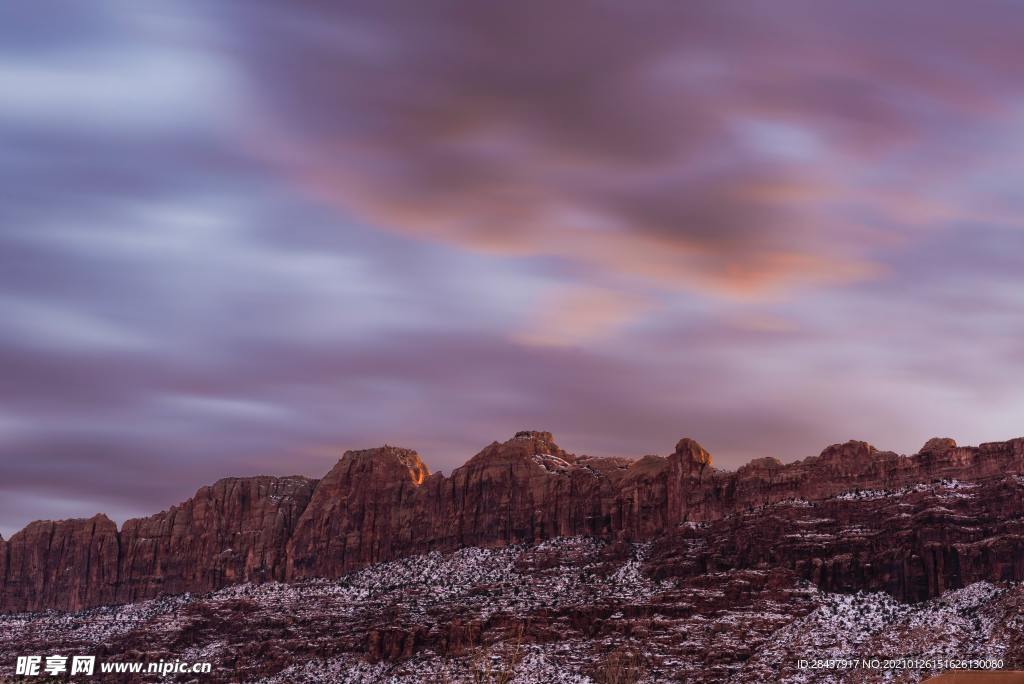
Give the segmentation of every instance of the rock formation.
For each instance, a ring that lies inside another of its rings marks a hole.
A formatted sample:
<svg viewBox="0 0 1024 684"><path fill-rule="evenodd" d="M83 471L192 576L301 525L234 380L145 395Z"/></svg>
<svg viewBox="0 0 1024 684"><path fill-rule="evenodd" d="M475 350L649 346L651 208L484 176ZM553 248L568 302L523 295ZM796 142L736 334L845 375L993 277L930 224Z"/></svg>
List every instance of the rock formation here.
<svg viewBox="0 0 1024 684"><path fill-rule="evenodd" d="M718 520L680 527L662 534L652 542L651 571L657 577L695 578L719 572L762 569L786 570L828 592L883 591L904 602L918 602L981 581L996 583L1024 579L1024 476L1010 475L973 480L941 480L888 489L856 489L821 500L794 499L763 506L753 506Z"/></svg>
<svg viewBox="0 0 1024 684"><path fill-rule="evenodd" d="M235 583L337 576L369 564L433 550L449 551L468 546L497 547L567 536L590 536L613 542L674 538L681 524L735 521L737 515L789 500L824 502L844 492L873 489L886 490L943 479L982 480L1024 473L1024 439L965 448L946 438L931 439L916 456L902 456L855 441L830 446L819 455L786 465L773 458L760 458L731 473L713 468L710 454L692 439L681 439L670 457L646 456L637 460L575 456L558 447L550 433L526 431L503 443L492 443L449 476L431 474L414 451L390 446L347 453L320 481L299 477L229 478L199 490L193 498L154 516L127 521L119 532L108 518L33 523L0 544L0 613L51 608L69 610L189 591L204 592ZM793 570L825 586L848 586L841 576L886 589L903 598L927 597L974 571L963 564L998 564L1000 577L1024 578L1018 537L1007 536L999 548L949 555L950 533L943 527L934 540L907 542L905 551L931 567L960 567L955 571L902 573L904 586L887 579L895 570L863 572L816 566L813 555L783 559ZM717 555L703 560L704 567L778 562L775 543L783 527L729 531L738 542L723 541Z"/></svg>
<svg viewBox="0 0 1024 684"><path fill-rule="evenodd" d="M3 572L2 591L2 608L8 612L48 609L71 610L86 606L115 602L118 574L118 533L115 523L102 514L86 520L48 521L33 522L0 547L0 568Z"/></svg>
<svg viewBox="0 0 1024 684"><path fill-rule="evenodd" d="M318 481L300 477L262 477L228 478L201 489L190 499L161 513L145 518L125 521L120 534L120 554L117 560L117 602L126 602L187 591L204 592L236 582L282 580L285 574L287 544L301 515L311 500Z"/></svg>
<svg viewBox="0 0 1024 684"><path fill-rule="evenodd" d="M418 527L424 523L416 506L418 490L427 482L428 470L414 451L388 446L377 449L347 452L321 481L296 524L295 530L287 544L287 578L330 576L417 548Z"/></svg>

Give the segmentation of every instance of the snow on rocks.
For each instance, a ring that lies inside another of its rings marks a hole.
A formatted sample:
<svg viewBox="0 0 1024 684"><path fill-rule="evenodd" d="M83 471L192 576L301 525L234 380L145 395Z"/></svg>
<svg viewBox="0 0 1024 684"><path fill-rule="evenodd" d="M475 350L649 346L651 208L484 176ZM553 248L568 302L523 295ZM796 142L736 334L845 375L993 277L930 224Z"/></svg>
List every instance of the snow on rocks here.
<svg viewBox="0 0 1024 684"><path fill-rule="evenodd" d="M238 585L205 595L182 595L70 614L46 613L0 616L0 663L24 654L105 654L109 659L210 661L215 666L209 682L247 681L267 684L461 682L498 681L578 684L606 681L738 682L863 682L844 672L798 670L798 657L921 654L1003 656L1022 638L1024 595L1018 587L978 583L922 604L900 604L886 594L827 594L779 569L751 568L658 579L650 574L651 544L610 544L595 539L575 537L496 549L468 548L449 554L431 553L376 565L335 580ZM901 681L919 681L906 673Z"/></svg>
<svg viewBox="0 0 1024 684"><path fill-rule="evenodd" d="M819 594L819 607L807 615L793 621L774 634L770 645L747 663L737 681L775 681L792 683L890 681L917 682L940 672L943 668L864 669L840 668L802 669L797 666L800 660L862 661L866 659L897 660L905 658L935 662L941 659L985 659L996 661L1006 659L1009 644L1020 642L1024 620L1015 623L1007 615L1019 615L1018 605L1024 596L1019 586L999 586L986 582L979 582L919 604L902 604L883 593Z"/></svg>
<svg viewBox="0 0 1024 684"><path fill-rule="evenodd" d="M928 492L946 498L971 498L970 490L977 488L979 484L972 482L964 482L954 479L945 479L932 483L920 483L893 489L855 489L836 495L836 499L846 501L867 501L885 498L900 497L908 494Z"/></svg>

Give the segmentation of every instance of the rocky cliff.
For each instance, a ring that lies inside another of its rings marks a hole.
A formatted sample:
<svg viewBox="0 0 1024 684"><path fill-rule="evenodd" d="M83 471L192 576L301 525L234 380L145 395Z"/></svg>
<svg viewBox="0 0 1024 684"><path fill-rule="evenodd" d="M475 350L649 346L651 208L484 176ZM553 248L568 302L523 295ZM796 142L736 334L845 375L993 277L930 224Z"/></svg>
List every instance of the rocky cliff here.
<svg viewBox="0 0 1024 684"><path fill-rule="evenodd" d="M115 523L102 514L86 520L35 521L16 534L6 544L0 544L1 597L0 606L7 612L32 611L45 609L72 610L85 606L111 603L117 601L119 545L118 532Z"/></svg>
<svg viewBox="0 0 1024 684"><path fill-rule="evenodd" d="M1017 475L996 476L975 480L946 479L886 489L856 489L820 500L791 499L764 506L753 506L713 521L680 526L659 536L652 543L649 563L652 576L692 579L733 571L772 569L788 571L826 592L884 592L904 602L922 601L979 582L1013 582L1024 578L1024 477Z"/></svg>
<svg viewBox="0 0 1024 684"><path fill-rule="evenodd" d="M238 582L284 580L286 564L286 548L301 515L313 497L318 481L300 477L254 477L224 479L201 489L190 499L161 513L145 518L125 521L120 534L120 553L116 560L117 602L128 602L158 595L194 591L203 592Z"/></svg>
<svg viewBox="0 0 1024 684"><path fill-rule="evenodd" d="M879 451L862 441L833 445L819 455L786 465L773 458L760 458L734 472L715 470L709 453L691 439L681 439L669 457L646 456L637 460L576 456L561 449L547 432L520 432L504 443L492 443L448 477L430 473L414 451L390 446L347 453L320 481L297 477L230 478L199 490L193 498L152 517L127 521L120 530L104 515L85 520L35 522L0 544L0 612L46 609L73 610L101 604L127 602L187 591L204 592L235 583L337 576L369 564L434 550L449 551L469 546L499 547L567 536L595 537L611 543L678 537L680 525L736 520L741 513L791 500L817 502L860 490L889 490L944 479L980 481L1024 473L1024 439L960 448L950 439L932 439L914 457ZM824 585L867 583L908 599L927 597L971 574L978 563L998 564L1001 579L1024 579L1020 537L1007 532L1000 548L955 555L956 571L905 573L896 585L882 571L844 570L838 574L811 553L782 560L799 573ZM702 568L775 562L776 543L785 528L731 530ZM950 566L949 545L957 542L944 527L938 538L907 546L906 555ZM1000 515L1021 515L1019 497L1006 504ZM693 559L678 558L680 568Z"/></svg>

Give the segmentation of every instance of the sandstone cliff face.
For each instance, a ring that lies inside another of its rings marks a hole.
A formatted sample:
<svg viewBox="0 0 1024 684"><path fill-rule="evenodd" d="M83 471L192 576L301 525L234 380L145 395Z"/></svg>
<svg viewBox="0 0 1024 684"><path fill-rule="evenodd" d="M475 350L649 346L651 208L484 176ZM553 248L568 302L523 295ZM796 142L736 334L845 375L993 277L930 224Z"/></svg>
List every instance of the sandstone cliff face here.
<svg viewBox="0 0 1024 684"><path fill-rule="evenodd" d="M42 609L75 610L88 606L114 602L116 598L118 546L117 526L103 514L86 520L40 521L32 523L0 546L0 570L4 571L0 579L0 604L5 612L33 611Z"/></svg>
<svg viewBox="0 0 1024 684"><path fill-rule="evenodd" d="M711 457L705 449L692 439L684 438L677 443L674 453L668 458L669 470L669 504L668 523L676 523L694 518L708 515L706 509L715 507L714 503L720 496L715 490L709 489L708 484L714 481L715 473L711 466Z"/></svg>
<svg viewBox="0 0 1024 684"><path fill-rule="evenodd" d="M88 520L44 521L34 522L0 546L0 612L13 612L51 608L65 610L151 598L161 594L194 591L204 592L236 582L284 579L286 543L301 512L305 509L317 481L299 477L279 478L229 478L200 489L192 499L151 517L126 521L119 533L114 523L102 514Z"/></svg>
<svg viewBox="0 0 1024 684"><path fill-rule="evenodd" d="M785 465L773 458L758 459L734 472L715 471L697 487L690 487L684 513L684 520L695 521L717 520L734 511L795 498L821 500L849 490L875 488L884 489L941 479L982 479L1008 473L1024 473L1024 438L972 447L957 447L951 438L936 438L929 441L919 454L910 457L879 450L863 441L852 441L828 447L818 456Z"/></svg>
<svg viewBox="0 0 1024 684"><path fill-rule="evenodd" d="M392 447L347 453L321 482L289 545L288 579L337 575L370 563L433 550L452 550L466 546L501 546L575 534L610 536L616 529L611 516L619 473L627 470L626 463L614 464L605 459L578 459L557 447L549 433L523 432L504 444L492 443L449 477L430 475L415 452Z"/></svg>
<svg viewBox="0 0 1024 684"><path fill-rule="evenodd" d="M310 500L316 481L298 477L225 478L210 486L201 488L192 499L151 517L126 521L122 529L117 600L126 602L153 597L162 593L203 592L237 582L284 579L286 545L298 519Z"/></svg>
<svg viewBox="0 0 1024 684"><path fill-rule="evenodd" d="M979 581L1000 582L1024 579L1024 477L1015 475L972 481L945 480L891 489L856 490L819 501L791 500L737 512L717 521L679 528L656 539L650 560L658 576L696 577L723 571L770 568L787 570L829 592L884 591L903 601L920 601Z"/></svg>
<svg viewBox="0 0 1024 684"><path fill-rule="evenodd" d="M226 479L201 489L192 499L148 518L127 521L120 532L104 515L88 520L34 523L0 545L0 611L71 609L114 602L129 602L168 593L204 592L233 583L337 576L372 563L435 550L449 551L468 546L496 547L566 536L592 536L611 542L644 540L674 533L681 525L734 519L737 514L794 499L816 502L856 489L889 489L946 478L981 480L1024 472L1024 439L964 448L945 438L931 439L915 457L905 457L854 441L827 447L821 455L786 465L773 458L761 458L733 472L715 470L708 452L691 439L680 440L670 457L646 456L638 460L579 457L562 450L547 432L522 432L503 443L494 442L449 476L431 475L414 451L393 447L348 452L323 479L255 477ZM904 545L934 565L968 564L975 568L996 556L1011 569L1005 571L1024 578L1024 565L1016 560L1020 545L1007 535L1001 548L947 556L937 557L931 547ZM770 562L779 529L761 529L745 555L720 555L739 565ZM907 572L909 590L884 581L885 588L907 598L940 590L944 581ZM828 566L812 573L793 559L788 565L826 587L836 575Z"/></svg>
<svg viewBox="0 0 1024 684"><path fill-rule="evenodd" d="M578 464L576 457L556 446L549 432L523 432L504 444L493 443L452 473L452 477L439 485L441 517L435 521L430 534L440 548L467 546L493 546L535 541L573 533L601 535L612 532L607 506L613 494L612 480L594 468Z"/></svg>
<svg viewBox="0 0 1024 684"><path fill-rule="evenodd" d="M412 450L386 446L380 449L348 452L320 482L307 507L297 521L296 528L287 546L286 579L335 575L417 547L418 528L425 523L416 513L417 491L429 477L429 471Z"/></svg>

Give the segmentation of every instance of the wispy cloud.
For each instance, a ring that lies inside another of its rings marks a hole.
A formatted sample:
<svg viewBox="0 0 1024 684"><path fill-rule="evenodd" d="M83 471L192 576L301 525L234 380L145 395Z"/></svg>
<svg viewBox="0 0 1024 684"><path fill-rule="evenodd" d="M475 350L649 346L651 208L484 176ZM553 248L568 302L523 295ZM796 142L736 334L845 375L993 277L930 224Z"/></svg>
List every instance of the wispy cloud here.
<svg viewBox="0 0 1024 684"><path fill-rule="evenodd" d="M1024 395L1021 198L1024 85L1021 8L1008 3L631 3L450 3L177 4L158 8L130 2L62 3L59 12L10 3L0 8L0 530L5 534L38 516L142 513L176 502L218 476L261 472L323 474L342 449L398 442L420 449L433 469L450 469L489 441L525 427L549 428L572 451L634 455L665 451L683 434L700 439L726 467L761 454L793 459L852 436L908 452L937 432L968 442L1015 436Z"/></svg>

